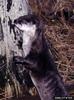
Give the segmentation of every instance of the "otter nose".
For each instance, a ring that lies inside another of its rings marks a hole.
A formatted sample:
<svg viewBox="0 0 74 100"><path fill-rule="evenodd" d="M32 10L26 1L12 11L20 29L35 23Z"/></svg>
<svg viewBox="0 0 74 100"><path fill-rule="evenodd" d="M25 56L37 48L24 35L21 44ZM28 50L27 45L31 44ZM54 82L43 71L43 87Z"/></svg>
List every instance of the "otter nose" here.
<svg viewBox="0 0 74 100"><path fill-rule="evenodd" d="M14 20L14 23L17 24L18 23L17 20Z"/></svg>
<svg viewBox="0 0 74 100"><path fill-rule="evenodd" d="M14 22L14 24L21 24L21 20L15 19Z"/></svg>

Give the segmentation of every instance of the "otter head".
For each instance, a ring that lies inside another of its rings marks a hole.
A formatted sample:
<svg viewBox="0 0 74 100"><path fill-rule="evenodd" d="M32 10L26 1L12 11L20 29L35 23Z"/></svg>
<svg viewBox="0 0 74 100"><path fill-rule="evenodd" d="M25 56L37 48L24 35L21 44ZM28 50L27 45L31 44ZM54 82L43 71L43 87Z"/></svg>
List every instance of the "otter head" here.
<svg viewBox="0 0 74 100"><path fill-rule="evenodd" d="M16 26L19 31L20 29L20 34L22 34L22 41L23 39L22 48L24 53L24 57L26 57L30 52L32 44L36 38L38 34L37 33L37 29L39 28L37 28L39 24L39 20L35 17L37 16L31 15L24 15L26 16L22 16L14 20L15 28Z"/></svg>

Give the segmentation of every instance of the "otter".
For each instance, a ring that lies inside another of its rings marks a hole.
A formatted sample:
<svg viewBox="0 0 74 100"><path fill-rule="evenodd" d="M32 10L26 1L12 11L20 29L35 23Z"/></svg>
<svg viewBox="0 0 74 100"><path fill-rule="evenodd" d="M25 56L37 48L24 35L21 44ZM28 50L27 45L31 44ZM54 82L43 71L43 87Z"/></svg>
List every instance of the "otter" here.
<svg viewBox="0 0 74 100"><path fill-rule="evenodd" d="M68 95L63 82L61 77L57 69L57 67L49 51L49 49L44 35L43 26L41 22L38 17L32 14L30 14L28 15L22 16L14 20L15 27L17 27L20 33L21 35L22 33L22 41L21 48L23 53L23 57L15 56L14 55L14 60L16 64L22 64L22 65L28 72L33 83L37 89L38 92L41 99L42 100L53 100L57 98L55 97L64 97L68 96Z"/></svg>

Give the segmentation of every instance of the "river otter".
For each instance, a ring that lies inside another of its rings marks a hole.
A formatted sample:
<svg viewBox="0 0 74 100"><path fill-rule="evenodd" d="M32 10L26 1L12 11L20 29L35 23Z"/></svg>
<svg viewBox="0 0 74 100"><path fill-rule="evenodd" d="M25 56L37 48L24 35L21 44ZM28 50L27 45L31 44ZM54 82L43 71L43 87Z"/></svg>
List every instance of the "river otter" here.
<svg viewBox="0 0 74 100"><path fill-rule="evenodd" d="M49 52L47 44L43 31L43 26L40 24L42 24L38 17L34 15L31 14L29 15L22 16L14 20L15 27L17 27L22 35L22 45L21 45L23 53L23 57L14 57L14 59L15 63L22 64L26 70L28 70L30 76L32 80L32 81L37 89L40 96L41 100L53 100L57 97L66 97L67 95L67 93L65 89L64 84L62 81L62 79L58 72L56 65L53 60L50 53Z"/></svg>

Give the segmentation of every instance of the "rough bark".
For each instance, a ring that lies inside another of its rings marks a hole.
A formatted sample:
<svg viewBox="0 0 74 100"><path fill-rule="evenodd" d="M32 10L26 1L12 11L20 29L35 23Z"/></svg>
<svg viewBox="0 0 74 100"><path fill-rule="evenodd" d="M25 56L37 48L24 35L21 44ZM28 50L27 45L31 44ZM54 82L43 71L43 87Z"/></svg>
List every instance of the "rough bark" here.
<svg viewBox="0 0 74 100"><path fill-rule="evenodd" d="M5 66L7 70L6 69L6 74L9 74L10 76L10 80L11 78L13 82L17 93L18 89L19 91L19 86L17 90L17 85L19 85L19 84L16 79L13 73L10 72L10 71L11 67L10 69L11 64L10 62L12 59L14 53L15 53L17 54L19 50L18 49L14 40L14 35L12 30L12 26L11 26L14 20L15 19L19 17L20 16L22 16L28 14L29 10L28 7L29 9L28 5L28 1L26 0L0 0L0 56L5 56L6 58L7 65ZM5 90L6 90L11 87L10 86L11 85L8 83L6 84L9 84L9 86L8 85L5 86L8 86ZM11 93L7 93L7 95L11 95ZM1 65L0 68L2 68Z"/></svg>
<svg viewBox="0 0 74 100"><path fill-rule="evenodd" d="M9 56L8 52L11 52L11 49L13 52L14 46L17 50L17 48L13 42L14 42L14 35L12 30L10 24L14 22L13 21L14 19L19 17L20 16L27 14L28 14L28 10L27 1L25 0L9 0L11 1L7 0L0 0L0 38L3 38L4 35L4 40L6 45L6 49L8 48L8 50L6 50L6 52L8 58ZM10 51L9 50L10 48Z"/></svg>

